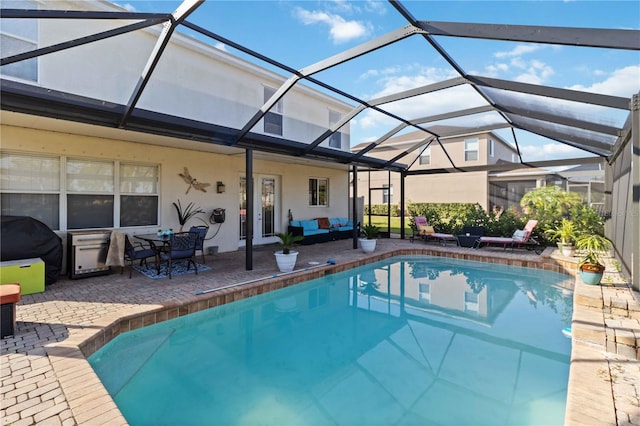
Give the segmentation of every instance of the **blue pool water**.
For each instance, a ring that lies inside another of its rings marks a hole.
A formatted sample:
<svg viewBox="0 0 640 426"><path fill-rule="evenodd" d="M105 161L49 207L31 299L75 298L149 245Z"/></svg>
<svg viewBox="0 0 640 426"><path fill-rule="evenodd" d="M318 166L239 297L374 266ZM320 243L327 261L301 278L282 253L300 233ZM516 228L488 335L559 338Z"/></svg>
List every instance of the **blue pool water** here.
<svg viewBox="0 0 640 426"><path fill-rule="evenodd" d="M571 292L562 289L573 282L567 276L551 272L435 257L409 256L394 258L122 334L90 357L89 361L131 425L181 424L186 425L526 425L563 424L568 378L571 341L561 331L571 323Z"/></svg>

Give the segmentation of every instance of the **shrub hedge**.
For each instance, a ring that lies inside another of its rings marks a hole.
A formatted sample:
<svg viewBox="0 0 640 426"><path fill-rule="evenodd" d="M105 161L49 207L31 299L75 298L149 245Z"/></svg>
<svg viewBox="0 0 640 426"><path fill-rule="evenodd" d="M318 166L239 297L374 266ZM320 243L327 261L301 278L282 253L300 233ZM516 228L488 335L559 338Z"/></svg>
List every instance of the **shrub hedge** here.
<svg viewBox="0 0 640 426"><path fill-rule="evenodd" d="M529 219L539 220L539 224L534 231L534 237L543 245L552 244L545 236L545 231L556 226L563 216L567 216L576 223L579 232L595 233L602 235L604 228L604 219L593 209L583 204L574 197L567 197L563 190L542 191L538 189L524 195L522 204L528 214L523 214L514 208L503 211L496 211L486 212L478 203L410 203L406 205L406 213L412 227L414 216L424 216L437 232L448 233L456 235L461 233L464 226L484 226L486 236L511 236L517 229L523 229ZM556 201L554 197L561 198L564 208L555 214L551 214L547 211L540 214L535 214L546 207L546 211ZM371 205L371 214L377 216L387 216L387 204ZM532 199L544 198L538 195L543 194L546 198L539 204L543 208L533 209L527 203ZM400 216L399 205L391 205L391 216L396 217ZM367 204L364 209L365 216L369 214L369 207Z"/></svg>

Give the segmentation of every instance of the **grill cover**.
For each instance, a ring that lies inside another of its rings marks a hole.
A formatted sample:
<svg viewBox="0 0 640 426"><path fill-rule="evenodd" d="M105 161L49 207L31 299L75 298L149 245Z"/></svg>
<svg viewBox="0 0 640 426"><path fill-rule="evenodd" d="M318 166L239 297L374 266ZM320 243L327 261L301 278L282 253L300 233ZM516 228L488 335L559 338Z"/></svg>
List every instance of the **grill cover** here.
<svg viewBox="0 0 640 426"><path fill-rule="evenodd" d="M45 264L45 284L51 284L56 282L62 269L63 249L61 239L45 224L31 217L25 216L1 216L0 234L2 235L2 243L0 247L0 261L5 261L32 258L41 258Z"/></svg>

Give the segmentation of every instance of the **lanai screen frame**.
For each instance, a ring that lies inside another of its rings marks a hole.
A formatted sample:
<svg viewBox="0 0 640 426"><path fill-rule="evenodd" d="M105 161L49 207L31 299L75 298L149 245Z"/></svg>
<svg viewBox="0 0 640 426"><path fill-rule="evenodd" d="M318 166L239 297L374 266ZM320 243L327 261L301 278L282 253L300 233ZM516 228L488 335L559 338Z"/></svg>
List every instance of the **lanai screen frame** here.
<svg viewBox="0 0 640 426"><path fill-rule="evenodd" d="M301 69L295 69L186 20L206 0L186 0L172 13L154 13L1 9L1 19L31 18L84 20L89 19L140 20L133 24L0 59L0 65L6 65L105 39L160 24L163 28L135 87L125 105L54 91L2 78L0 82L1 109L5 110L103 126L241 148L246 150L249 165L253 150L341 163L350 166L355 174L360 167L398 172L402 174L401 199L404 205L404 177L411 174L465 172L476 170L495 171L508 166L492 165L476 167L462 167L454 163L439 138L453 134L441 135L424 125L430 122L453 117L462 117L486 111L496 111L505 121L501 124L460 129L459 134L509 127L529 132L585 151L594 157L552 161L512 163L509 168L580 164L605 159L611 164L628 145L637 146L638 123L631 119L631 113L637 110L637 94L634 99L516 82L468 74L433 37L438 36L491 40L513 41L636 51L640 50L640 30L573 28L519 25L503 25L417 20L400 1L389 0L390 5L408 22L403 27ZM181 25L207 38L224 43L250 56L291 74L270 99L240 128L232 128L183 118L137 108L137 103L173 34ZM379 98L366 100L317 79L315 74L413 36L421 37L455 70L459 77ZM357 106L340 120L317 137L305 143L251 132L253 128L292 87L305 80L354 102ZM484 106L419 118L398 116L381 108L384 104L462 85L468 85L488 103ZM514 93L630 111L623 128L578 119L569 115L551 114L541 109L519 107L498 102L491 95L492 89L508 96ZM355 154L319 146L323 141L368 108L395 119L401 124ZM391 160L382 160L365 155L405 128L413 128L424 132L427 138ZM451 167L437 170L410 170L411 166L397 162L434 141L440 145L449 159ZM638 211L638 183L634 182L633 194L634 211ZM639 276L638 267L634 265L635 277ZM630 232L640 233L638 226ZM565 132L556 130L561 125ZM354 185L354 212L356 190ZM515 139L516 149L521 151Z"/></svg>

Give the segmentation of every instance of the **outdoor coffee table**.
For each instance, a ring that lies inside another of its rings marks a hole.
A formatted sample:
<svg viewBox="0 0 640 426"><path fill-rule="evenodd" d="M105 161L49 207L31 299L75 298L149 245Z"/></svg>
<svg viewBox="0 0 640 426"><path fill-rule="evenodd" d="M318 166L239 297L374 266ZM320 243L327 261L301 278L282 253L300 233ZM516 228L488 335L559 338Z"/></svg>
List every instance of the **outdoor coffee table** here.
<svg viewBox="0 0 640 426"><path fill-rule="evenodd" d="M472 248L480 237L480 235L476 235L467 233L465 234L461 234L457 236L459 246L461 247Z"/></svg>

